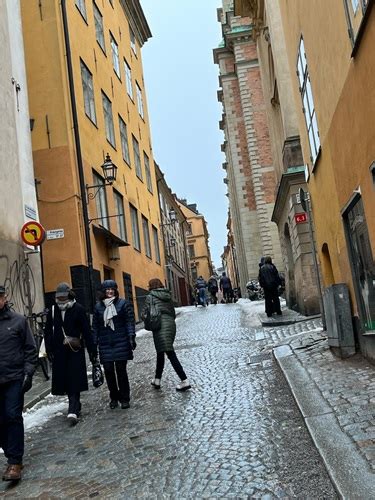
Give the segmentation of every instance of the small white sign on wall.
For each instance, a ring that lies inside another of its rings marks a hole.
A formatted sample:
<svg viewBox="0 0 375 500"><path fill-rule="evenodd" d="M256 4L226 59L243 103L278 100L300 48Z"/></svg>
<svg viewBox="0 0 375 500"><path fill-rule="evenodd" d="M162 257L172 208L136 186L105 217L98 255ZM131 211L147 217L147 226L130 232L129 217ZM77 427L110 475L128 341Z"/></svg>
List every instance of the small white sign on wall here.
<svg viewBox="0 0 375 500"><path fill-rule="evenodd" d="M47 230L46 232L47 236L47 240L52 240L64 238L64 229L53 229L51 230Z"/></svg>

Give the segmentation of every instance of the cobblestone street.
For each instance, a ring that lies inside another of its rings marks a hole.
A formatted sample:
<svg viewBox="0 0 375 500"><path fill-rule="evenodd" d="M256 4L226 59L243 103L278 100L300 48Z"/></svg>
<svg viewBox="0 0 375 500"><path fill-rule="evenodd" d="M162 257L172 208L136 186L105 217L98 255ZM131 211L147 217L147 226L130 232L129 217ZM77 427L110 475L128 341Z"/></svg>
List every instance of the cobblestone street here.
<svg viewBox="0 0 375 500"><path fill-rule="evenodd" d="M175 386L178 381L167 361L161 391L154 391L150 384L154 369L155 356L151 333L141 335L129 370L132 392L131 408L127 410L109 410L107 386L83 394L83 418L76 428L68 428L65 414L58 414L44 424L27 431L24 480L14 488L2 484L0 496L16 498L183 498L336 498L336 494L283 377L267 346L280 339L280 334L269 330L266 337L261 327L250 327L239 305L230 304L186 309L178 319L176 350L193 386L189 393L176 393ZM304 328L315 329L319 323L313 321L289 328L288 332ZM50 405L56 400L48 398L41 405Z"/></svg>

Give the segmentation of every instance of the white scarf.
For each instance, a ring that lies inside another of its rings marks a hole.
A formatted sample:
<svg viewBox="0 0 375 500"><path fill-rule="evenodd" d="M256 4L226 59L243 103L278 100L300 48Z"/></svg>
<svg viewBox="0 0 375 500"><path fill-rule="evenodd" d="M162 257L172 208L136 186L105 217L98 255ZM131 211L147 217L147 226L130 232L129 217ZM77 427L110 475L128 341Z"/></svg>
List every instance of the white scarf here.
<svg viewBox="0 0 375 500"><path fill-rule="evenodd" d="M76 301L75 299L62 303L59 303L57 304L61 312L62 318L64 322L66 310L72 308Z"/></svg>
<svg viewBox="0 0 375 500"><path fill-rule="evenodd" d="M117 311L115 306L113 303L116 298L117 297L111 297L113 298L108 298L103 301L106 308L104 312L104 323L105 327L108 326L113 330L115 330L114 323L112 318L116 316L117 316Z"/></svg>

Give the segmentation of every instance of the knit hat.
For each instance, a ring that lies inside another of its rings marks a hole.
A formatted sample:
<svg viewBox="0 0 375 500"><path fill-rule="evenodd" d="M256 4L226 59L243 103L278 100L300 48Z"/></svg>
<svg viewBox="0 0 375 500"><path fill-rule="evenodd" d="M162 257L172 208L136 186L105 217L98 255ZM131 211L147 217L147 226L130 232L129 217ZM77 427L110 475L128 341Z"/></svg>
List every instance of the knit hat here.
<svg viewBox="0 0 375 500"><path fill-rule="evenodd" d="M69 284L65 282L63 282L57 285L55 296L56 298L63 297L68 297L70 292L71 292L71 289Z"/></svg>
<svg viewBox="0 0 375 500"><path fill-rule="evenodd" d="M2 285L0 285L0 295L4 295L6 292L5 287Z"/></svg>
<svg viewBox="0 0 375 500"><path fill-rule="evenodd" d="M113 288L113 289L117 290L118 286L116 282L117 281L115 281L111 279L107 279L109 280L104 280L101 285L101 289L104 291L109 288Z"/></svg>

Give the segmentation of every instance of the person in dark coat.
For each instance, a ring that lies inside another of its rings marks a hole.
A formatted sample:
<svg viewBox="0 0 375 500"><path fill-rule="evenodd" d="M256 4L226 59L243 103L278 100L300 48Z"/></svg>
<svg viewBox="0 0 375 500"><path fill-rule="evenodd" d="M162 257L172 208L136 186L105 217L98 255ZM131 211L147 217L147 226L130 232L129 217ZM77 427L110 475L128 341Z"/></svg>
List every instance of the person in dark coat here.
<svg viewBox="0 0 375 500"><path fill-rule="evenodd" d="M272 262L272 258L268 255L264 260L264 264L260 268L258 280L260 285L264 290L265 300L265 311L268 317L271 317L273 313L277 313L278 315L282 315L278 291L278 288L281 283L278 271L276 267Z"/></svg>
<svg viewBox="0 0 375 500"><path fill-rule="evenodd" d="M196 282L195 286L199 303L200 304L205 307L206 307L206 290L207 284L203 277L199 276L196 281Z"/></svg>
<svg viewBox="0 0 375 500"><path fill-rule="evenodd" d="M217 298L218 286L217 280L215 276L213 274L209 279L207 284L208 290L211 296L211 299L212 303L216 305L218 300Z"/></svg>
<svg viewBox="0 0 375 500"><path fill-rule="evenodd" d="M165 362L165 356L166 354L181 382L176 387L176 391L185 391L191 388L185 372L174 350L173 346L176 334L175 311L170 292L167 288L165 288L159 279L156 278L149 281L149 288L150 292L146 299L144 307L141 314L142 319L145 320L152 303L155 305L161 316L161 326L159 330L153 332L153 338L155 347L157 354L157 358L155 376L151 383L155 389L160 389L160 384Z"/></svg>
<svg viewBox="0 0 375 500"><path fill-rule="evenodd" d="M224 301L227 303L232 301L233 293L231 281L229 277L228 276L227 277L225 272L223 272L219 284L221 292L222 290Z"/></svg>
<svg viewBox="0 0 375 500"><path fill-rule="evenodd" d="M88 390L88 384L85 355L85 346L92 360L95 356L95 349L88 319L83 306L76 302L74 293L68 283L61 283L56 287L55 303L48 313L45 330L45 342L47 355L52 364L52 395L67 395L69 402L68 413L67 417L71 425L75 425L78 421L81 411L80 393ZM69 337L80 339L77 346L69 342Z"/></svg>
<svg viewBox="0 0 375 500"><path fill-rule="evenodd" d="M101 284L101 289L103 294L102 299L96 304L93 319L93 332L94 342L99 348L100 361L104 368L105 377L110 394L110 408L113 409L117 408L120 401L122 410L130 407L130 387L127 372L127 362L133 359L133 352L136 347L135 321L133 305L128 301L119 297L118 288L117 283L113 280L106 280Z"/></svg>
<svg viewBox="0 0 375 500"><path fill-rule="evenodd" d="M21 479L24 448L24 429L22 412L24 401L24 395L32 386L32 378L38 361L35 342L25 317L9 309L7 302L5 286L0 286L0 446L3 450L8 463L7 467L2 477L3 481L17 481Z"/></svg>

